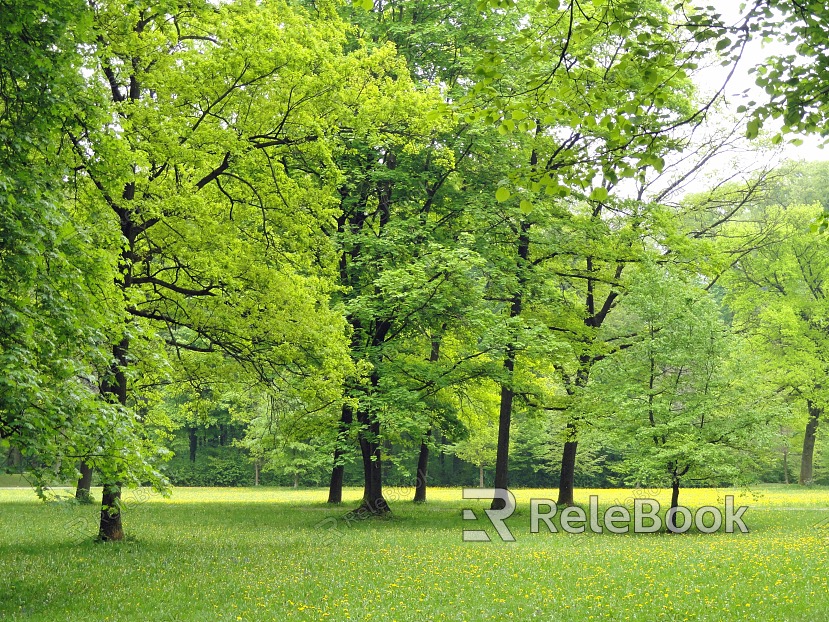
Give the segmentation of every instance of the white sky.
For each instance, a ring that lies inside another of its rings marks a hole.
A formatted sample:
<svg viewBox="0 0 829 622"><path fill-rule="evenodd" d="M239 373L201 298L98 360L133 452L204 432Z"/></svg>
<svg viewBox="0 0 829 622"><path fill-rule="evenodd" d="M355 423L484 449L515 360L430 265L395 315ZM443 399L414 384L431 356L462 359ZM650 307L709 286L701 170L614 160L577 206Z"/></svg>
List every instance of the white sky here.
<svg viewBox="0 0 829 622"><path fill-rule="evenodd" d="M723 114L736 116L736 109L740 104L753 100L761 103L767 96L765 92L754 84L754 76L748 73L749 69L758 64L772 54L792 53L794 45L789 46L779 43L765 45L756 40L749 43L743 57L725 91L727 107ZM788 144L781 149L783 159L818 160L829 160L829 148L819 149L820 139L814 136L799 136L805 142L799 147ZM741 15L740 8L741 2L736 0L700 0L707 5L714 6L723 16L727 23L736 23ZM703 92L713 85L720 86L725 79L730 68L717 66L707 70L700 75L699 85ZM786 141L799 137L792 135L786 137ZM746 89L750 90L747 96L741 93ZM767 129L771 130L774 126L770 124Z"/></svg>

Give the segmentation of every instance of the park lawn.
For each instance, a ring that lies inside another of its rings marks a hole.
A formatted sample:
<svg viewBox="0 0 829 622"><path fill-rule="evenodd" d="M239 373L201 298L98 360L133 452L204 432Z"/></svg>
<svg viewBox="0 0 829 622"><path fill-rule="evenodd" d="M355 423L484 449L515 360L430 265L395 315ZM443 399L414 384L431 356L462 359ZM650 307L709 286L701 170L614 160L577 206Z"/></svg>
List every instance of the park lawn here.
<svg viewBox="0 0 829 622"><path fill-rule="evenodd" d="M325 490L257 489L176 489L168 499L144 490L125 492L124 521L129 540L116 544L95 544L95 507L60 501L42 503L27 489L0 489L0 620L63 621L99 621L418 620L829 620L828 551L829 489L770 486L747 491L683 490L680 502L695 507L708 504L722 507L724 494L737 494L737 504L751 506L744 517L751 533L602 535L530 534L529 498L553 496L553 491L515 491L519 510L508 522L517 542L463 543L461 530L484 527L484 521L462 521L461 508L484 508L484 501L462 501L460 489L431 489L427 505L412 505L409 489L388 489L393 518L360 520L348 511L356 506L361 490L347 489L343 506L327 506ZM602 506L646 496L668 503L668 491L578 490L577 503L586 505L590 493L599 495Z"/></svg>

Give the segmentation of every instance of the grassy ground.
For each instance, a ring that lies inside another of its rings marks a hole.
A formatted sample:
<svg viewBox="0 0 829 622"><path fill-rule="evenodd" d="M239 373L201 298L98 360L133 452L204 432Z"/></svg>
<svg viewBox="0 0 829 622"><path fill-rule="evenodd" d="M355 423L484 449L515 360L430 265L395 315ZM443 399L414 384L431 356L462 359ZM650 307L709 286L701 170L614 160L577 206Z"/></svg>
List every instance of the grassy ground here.
<svg viewBox="0 0 829 622"><path fill-rule="evenodd" d="M248 489L176 489L169 499L142 491L126 492L124 518L129 540L119 544L94 544L95 508L66 502L40 503L29 490L0 490L0 620L103 621L413 620L804 620L829 620L828 552L829 490L767 487L737 497L737 503L751 506L745 516L750 534L620 535L530 534L529 497L551 497L551 491L516 491L520 509L508 522L517 542L463 543L462 529L483 527L461 519L461 508L484 508L484 501L463 502L459 489L430 490L430 502L419 507L409 502L411 490L389 490L394 516L389 520L358 520L347 512L356 505L360 490L347 490L342 507L328 507L322 490ZM686 504L723 506L723 490L686 490L680 500ZM586 504L589 494L599 494L601 505L630 502L631 490L579 491L576 501ZM668 503L667 492L663 491L647 495Z"/></svg>

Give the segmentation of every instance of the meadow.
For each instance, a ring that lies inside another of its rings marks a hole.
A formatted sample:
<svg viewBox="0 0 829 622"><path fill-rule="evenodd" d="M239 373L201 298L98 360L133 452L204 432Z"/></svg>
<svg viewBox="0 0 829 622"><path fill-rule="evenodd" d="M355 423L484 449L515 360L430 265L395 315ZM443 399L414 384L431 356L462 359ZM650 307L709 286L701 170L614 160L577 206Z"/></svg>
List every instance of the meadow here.
<svg viewBox="0 0 829 622"><path fill-rule="evenodd" d="M60 500L40 502L30 489L0 489L0 616L1 620L127 622L317 620L750 620L829 620L827 549L829 537L829 493L828 489L767 486L750 490L683 489L681 502L693 508L708 504L722 507L724 494L735 494L737 503L751 506L745 515L749 534L602 534L530 533L529 498L553 496L550 490L517 490L518 510L508 522L517 542L463 543L462 529L486 525L462 520L462 508L484 508L484 501L462 501L460 489L431 489L427 505L411 504L411 489L388 490L393 517L363 520L349 511L356 507L361 491L347 488L342 506L327 506L325 490L178 488L167 498L146 490L125 491L124 521L129 539L121 543L94 543L96 506ZM577 503L586 505L589 494L598 494L602 505L630 501L632 490L577 490ZM647 491L665 505L670 491Z"/></svg>

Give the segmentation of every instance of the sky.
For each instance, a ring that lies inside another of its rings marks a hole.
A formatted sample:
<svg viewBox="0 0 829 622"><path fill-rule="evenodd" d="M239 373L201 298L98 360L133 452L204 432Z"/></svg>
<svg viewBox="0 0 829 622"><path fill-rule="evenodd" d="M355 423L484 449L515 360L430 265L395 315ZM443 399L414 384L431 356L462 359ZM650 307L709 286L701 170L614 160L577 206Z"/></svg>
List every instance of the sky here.
<svg viewBox="0 0 829 622"><path fill-rule="evenodd" d="M755 39L748 44L744 55L726 89L726 114L737 115L736 109L740 104L750 100L762 101L767 97L764 91L755 85L753 75L749 74L749 70L769 56L775 54L793 53L795 45L786 45L780 42L764 45ZM783 147L781 157L785 159L820 160L829 160L829 147L821 149L819 145L821 140L813 136L798 136L805 142L799 147L788 145ZM736 23L741 15L740 6L742 2L735 0L705 0L706 5L714 6L723 16L727 23ZM714 84L721 85L731 67L716 66L707 70L698 77L699 87L704 91ZM748 96L743 96L742 92L748 88ZM788 139L797 138L789 135Z"/></svg>

